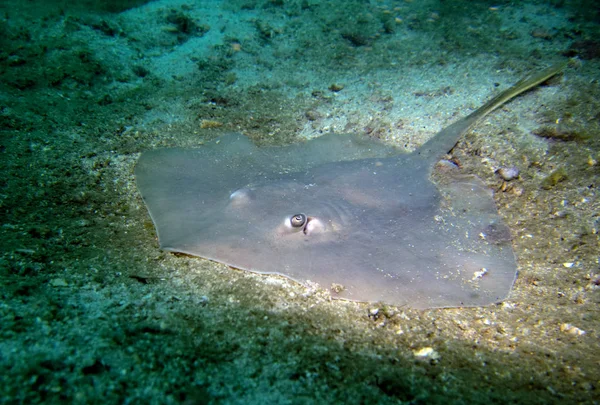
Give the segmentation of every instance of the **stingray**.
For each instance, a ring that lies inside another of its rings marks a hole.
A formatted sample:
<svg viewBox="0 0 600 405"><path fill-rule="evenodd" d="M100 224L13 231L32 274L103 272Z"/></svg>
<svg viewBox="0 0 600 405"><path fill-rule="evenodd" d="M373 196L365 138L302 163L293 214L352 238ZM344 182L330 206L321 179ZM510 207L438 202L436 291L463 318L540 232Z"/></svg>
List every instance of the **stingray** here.
<svg viewBox="0 0 600 405"><path fill-rule="evenodd" d="M465 174L451 164L438 163L455 145L459 137L490 112L519 94L545 81L563 69L562 63L529 76L498 95L474 112L445 128L412 153L405 153L377 141L356 135L328 135L288 146L258 147L241 134L228 134L195 149L168 148L149 151L142 154L135 168L136 183L156 228L160 246L163 250L198 256L251 272L281 275L306 285L329 289L333 297L355 301L378 302L415 308L481 306L499 302L508 296L518 272L509 229L499 215L490 190L475 176Z"/></svg>

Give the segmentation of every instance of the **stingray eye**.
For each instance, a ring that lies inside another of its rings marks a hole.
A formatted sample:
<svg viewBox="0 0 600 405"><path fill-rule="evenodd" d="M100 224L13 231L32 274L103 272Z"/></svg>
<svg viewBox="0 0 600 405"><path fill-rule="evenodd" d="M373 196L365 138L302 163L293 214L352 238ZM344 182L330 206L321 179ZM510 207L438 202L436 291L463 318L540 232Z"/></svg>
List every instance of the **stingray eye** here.
<svg viewBox="0 0 600 405"><path fill-rule="evenodd" d="M290 220L292 227L297 228L302 227L306 224L307 220L307 219L306 215L302 214L296 214L291 217Z"/></svg>

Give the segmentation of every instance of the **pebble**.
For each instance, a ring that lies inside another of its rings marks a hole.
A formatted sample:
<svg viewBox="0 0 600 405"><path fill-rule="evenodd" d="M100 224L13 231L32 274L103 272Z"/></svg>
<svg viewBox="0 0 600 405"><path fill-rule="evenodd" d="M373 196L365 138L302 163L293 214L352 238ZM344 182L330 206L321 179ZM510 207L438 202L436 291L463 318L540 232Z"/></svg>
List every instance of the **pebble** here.
<svg viewBox="0 0 600 405"><path fill-rule="evenodd" d="M62 278L55 278L51 280L50 280L49 284L53 287L67 287L68 285L67 281Z"/></svg>
<svg viewBox="0 0 600 405"><path fill-rule="evenodd" d="M436 351L431 347L424 347L422 348L417 350L413 350L413 352L414 356L418 358L425 359L437 360L441 357L437 351Z"/></svg>
<svg viewBox="0 0 600 405"><path fill-rule="evenodd" d="M497 173L504 179L502 180L508 181L512 180L518 177L520 172L518 168L514 167L503 167L499 169L498 168Z"/></svg>
<svg viewBox="0 0 600 405"><path fill-rule="evenodd" d="M560 325L560 330L563 332L568 333L572 335L579 336L583 335L587 332L575 326L568 323L564 323Z"/></svg>

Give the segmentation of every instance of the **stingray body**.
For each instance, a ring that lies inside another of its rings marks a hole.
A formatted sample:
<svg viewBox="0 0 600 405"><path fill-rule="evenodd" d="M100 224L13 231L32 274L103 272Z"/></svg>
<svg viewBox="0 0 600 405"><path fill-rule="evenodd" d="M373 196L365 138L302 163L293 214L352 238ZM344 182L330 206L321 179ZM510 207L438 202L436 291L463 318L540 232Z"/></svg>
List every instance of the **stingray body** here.
<svg viewBox="0 0 600 405"><path fill-rule="evenodd" d="M481 118L513 97L553 76L565 66L559 65L528 77L502 93L471 114L446 128L412 154L405 154L378 142L351 135L329 135L291 146L258 148L240 134L226 135L197 149L161 149L143 153L136 167L136 182L156 227L161 249L199 256L252 272L283 275L304 284L314 283L331 290L333 297L361 301L377 301L420 308L487 305L504 299L512 287L517 269L509 231L498 214L490 191L475 177L462 174L457 168L434 169L438 160L453 147L459 137Z"/></svg>

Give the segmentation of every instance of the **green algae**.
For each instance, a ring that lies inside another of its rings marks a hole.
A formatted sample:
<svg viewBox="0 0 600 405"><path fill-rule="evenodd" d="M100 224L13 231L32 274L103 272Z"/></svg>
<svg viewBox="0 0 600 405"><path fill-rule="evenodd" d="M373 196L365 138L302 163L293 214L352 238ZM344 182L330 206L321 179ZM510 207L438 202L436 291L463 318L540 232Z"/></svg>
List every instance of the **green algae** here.
<svg viewBox="0 0 600 405"><path fill-rule="evenodd" d="M561 168L555 170L542 180L541 187L546 190L550 190L560 183L568 179L567 170L561 167Z"/></svg>

